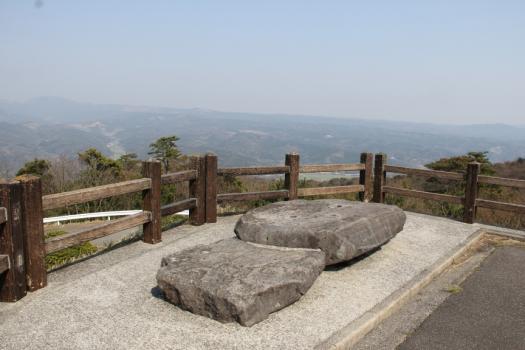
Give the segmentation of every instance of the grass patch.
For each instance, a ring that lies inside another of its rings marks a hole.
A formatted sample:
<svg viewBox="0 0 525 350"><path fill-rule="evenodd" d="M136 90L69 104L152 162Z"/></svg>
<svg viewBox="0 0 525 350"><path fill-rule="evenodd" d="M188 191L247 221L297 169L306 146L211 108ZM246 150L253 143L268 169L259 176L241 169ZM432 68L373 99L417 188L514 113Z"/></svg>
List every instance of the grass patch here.
<svg viewBox="0 0 525 350"><path fill-rule="evenodd" d="M97 247L90 242L85 242L85 243L67 248L50 254L46 255L45 259L46 267L49 270L62 265L69 263L78 259L86 256L91 255L97 252Z"/></svg>
<svg viewBox="0 0 525 350"><path fill-rule="evenodd" d="M173 214L175 215L166 216L161 218L161 230L163 231L180 225L184 223L188 220L188 217L183 215Z"/></svg>
<svg viewBox="0 0 525 350"><path fill-rule="evenodd" d="M85 242L85 243L67 248L61 250L50 254L46 255L45 259L46 269L49 270L65 264L69 263L78 259L86 256L91 255L97 252L97 247L90 242ZM46 233L45 236L46 239L63 235L68 233L63 230L53 230Z"/></svg>
<svg viewBox="0 0 525 350"><path fill-rule="evenodd" d="M457 294L461 292L463 290L461 286L457 285L452 285L448 287L443 290L445 291L452 294Z"/></svg>
<svg viewBox="0 0 525 350"><path fill-rule="evenodd" d="M66 231L62 230L52 230L45 233L45 239L46 239L63 235L67 233Z"/></svg>

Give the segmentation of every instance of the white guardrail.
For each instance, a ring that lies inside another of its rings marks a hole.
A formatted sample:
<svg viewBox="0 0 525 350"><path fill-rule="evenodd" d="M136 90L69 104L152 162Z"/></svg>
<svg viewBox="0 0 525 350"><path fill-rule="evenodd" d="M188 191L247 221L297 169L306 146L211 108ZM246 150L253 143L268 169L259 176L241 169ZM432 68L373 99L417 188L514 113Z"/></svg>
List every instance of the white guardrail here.
<svg viewBox="0 0 525 350"><path fill-rule="evenodd" d="M142 212L142 210L128 210L126 211L116 211L104 212L88 213L71 215L52 217L44 218L43 221L44 224L53 223L57 223L59 226L61 222L67 221L67 222L71 221L92 219L99 218L107 218L108 221L113 217L126 216L133 215ZM177 213L177 214L187 216L188 216L190 211L186 210Z"/></svg>

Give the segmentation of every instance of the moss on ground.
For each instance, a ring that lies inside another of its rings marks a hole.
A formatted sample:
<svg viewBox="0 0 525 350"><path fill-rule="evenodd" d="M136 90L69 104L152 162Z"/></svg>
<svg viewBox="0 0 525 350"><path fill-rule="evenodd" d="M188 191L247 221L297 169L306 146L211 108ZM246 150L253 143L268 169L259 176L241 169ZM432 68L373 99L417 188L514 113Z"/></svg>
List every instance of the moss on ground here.
<svg viewBox="0 0 525 350"><path fill-rule="evenodd" d="M456 294L461 292L463 290L461 286L455 285L451 285L445 289L445 291L452 294Z"/></svg>

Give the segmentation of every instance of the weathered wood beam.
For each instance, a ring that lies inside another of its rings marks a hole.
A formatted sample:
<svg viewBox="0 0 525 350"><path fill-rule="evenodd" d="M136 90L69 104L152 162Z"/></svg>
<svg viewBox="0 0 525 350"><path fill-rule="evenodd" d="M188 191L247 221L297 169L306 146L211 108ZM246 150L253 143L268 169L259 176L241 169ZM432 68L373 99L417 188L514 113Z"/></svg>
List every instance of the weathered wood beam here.
<svg viewBox="0 0 525 350"><path fill-rule="evenodd" d="M190 197L196 198L196 206L190 209L190 223L194 225L203 225L206 221L206 168L205 157L201 156L195 156L191 158L192 166L197 173L196 179L190 181L189 187Z"/></svg>
<svg viewBox="0 0 525 350"><path fill-rule="evenodd" d="M196 204L196 199L194 198L190 198L168 204L161 207L161 215L164 216L172 215L177 213L181 211L195 208Z"/></svg>
<svg viewBox="0 0 525 350"><path fill-rule="evenodd" d="M162 185L173 184L185 181L195 180L197 173L195 170L184 170L186 171L181 171L172 173L164 174L162 175L161 180Z"/></svg>
<svg viewBox="0 0 525 350"><path fill-rule="evenodd" d="M452 172L440 171L425 169L420 169L389 165L385 165L385 171L410 175L422 176L430 178L431 177L443 179L454 180L464 180L464 175L460 173Z"/></svg>
<svg viewBox="0 0 525 350"><path fill-rule="evenodd" d="M476 162L472 162L467 165L467 170L465 186L464 209L463 216L464 222L472 224L474 222L476 215L476 201L478 193L478 178L480 171L480 163Z"/></svg>
<svg viewBox="0 0 525 350"><path fill-rule="evenodd" d="M228 175L238 176L249 175L257 175L278 174L289 173L289 166L259 166L257 167L240 167L222 168L218 168L217 173L219 176Z"/></svg>
<svg viewBox="0 0 525 350"><path fill-rule="evenodd" d="M218 202L240 201L251 200L262 200L279 199L288 198L288 190L276 190L278 191L255 192L233 193L218 194L217 198Z"/></svg>
<svg viewBox="0 0 525 350"><path fill-rule="evenodd" d="M0 224L2 224L6 222L7 220L7 209L4 207L0 207Z"/></svg>
<svg viewBox="0 0 525 350"><path fill-rule="evenodd" d="M128 229L145 224L151 220L151 212L142 212L140 213L110 221L106 223L77 232L67 234L51 238L45 241L45 245L46 253L48 254L76 245L80 244Z"/></svg>
<svg viewBox="0 0 525 350"><path fill-rule="evenodd" d="M294 200L298 198L297 192L298 188L299 179L300 157L299 153L290 153L285 155L285 165L289 168L289 172L285 176L284 182L284 186L288 191L288 200Z"/></svg>
<svg viewBox="0 0 525 350"><path fill-rule="evenodd" d="M364 191L364 185L350 185L348 186L340 186L324 187L306 188L302 188L298 189L298 196L301 197L311 196L324 195L342 194L353 193Z"/></svg>
<svg viewBox="0 0 525 350"><path fill-rule="evenodd" d="M144 223L143 228L143 241L147 243L154 244L162 241L161 225L161 163L158 161L147 161L142 163L142 175L150 180L150 187L142 191L143 205L143 211L151 213L149 221Z"/></svg>
<svg viewBox="0 0 525 350"><path fill-rule="evenodd" d="M210 153L205 155L206 169L205 183L206 191L206 197L205 201L206 209L206 223L215 223L217 220L217 170L218 160L216 155Z"/></svg>
<svg viewBox="0 0 525 350"><path fill-rule="evenodd" d="M372 199L373 193L373 153L362 153L360 157L361 164L365 165L364 166L364 170L360 170L359 179L359 184L364 186L364 191L360 192L359 197L361 201L368 202Z"/></svg>
<svg viewBox="0 0 525 350"><path fill-rule="evenodd" d="M384 196L383 187L386 182L386 175L385 168L387 160L386 154L379 153L375 155L374 174L374 190L372 201L378 203L384 203Z"/></svg>
<svg viewBox="0 0 525 350"><path fill-rule="evenodd" d="M506 203L501 202L482 199L477 199L476 202L476 206L491 209L506 211L517 212L515 213L525 214L525 205L522 204Z"/></svg>
<svg viewBox="0 0 525 350"><path fill-rule="evenodd" d="M0 301L7 302L14 302L26 296L27 290L24 251L23 224L22 219L22 187L19 181L15 181L9 182L0 180L0 206L6 208L8 216L6 223L0 225L0 254L9 256L10 268L4 273L0 275Z"/></svg>
<svg viewBox="0 0 525 350"><path fill-rule="evenodd" d="M443 194L434 193L422 191L406 189L387 186L383 186L384 193L386 193L403 196L412 197L431 200L447 202L457 204L464 204L464 198L456 196Z"/></svg>
<svg viewBox="0 0 525 350"><path fill-rule="evenodd" d="M483 175L479 175L478 177L478 181L479 183L488 184L498 185L512 187L521 188L525 188L525 180L506 178L487 176Z"/></svg>
<svg viewBox="0 0 525 350"><path fill-rule="evenodd" d="M328 172L351 171L359 171L365 169L365 164L357 163L350 163L346 164L322 164L308 165L304 165L300 167L300 173L309 173Z"/></svg>
<svg viewBox="0 0 525 350"><path fill-rule="evenodd" d="M43 197L43 209L48 210L91 201L141 191L151 188L151 180L144 178L142 179L132 180L106 185L55 194L47 195Z"/></svg>
<svg viewBox="0 0 525 350"><path fill-rule="evenodd" d="M45 262L44 230L43 223L42 188L41 178L30 175L24 175L16 178L20 181L22 188L22 214L24 229L24 244L27 287L29 291L34 291L47 286L47 274Z"/></svg>
<svg viewBox="0 0 525 350"><path fill-rule="evenodd" d="M5 255L0 255L0 274L1 274L6 271L9 270L10 266L9 256L4 254Z"/></svg>

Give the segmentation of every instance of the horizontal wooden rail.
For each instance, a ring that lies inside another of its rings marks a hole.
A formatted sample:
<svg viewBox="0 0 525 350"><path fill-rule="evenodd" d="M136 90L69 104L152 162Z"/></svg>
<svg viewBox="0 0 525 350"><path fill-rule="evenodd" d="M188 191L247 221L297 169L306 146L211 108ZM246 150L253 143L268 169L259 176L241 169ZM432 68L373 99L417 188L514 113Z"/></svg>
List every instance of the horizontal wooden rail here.
<svg viewBox="0 0 525 350"><path fill-rule="evenodd" d="M364 185L351 185L347 186L340 186L326 187L304 188L298 188L298 196L301 197L310 196L323 195L342 194L351 193L355 193L364 191Z"/></svg>
<svg viewBox="0 0 525 350"><path fill-rule="evenodd" d="M6 271L9 270L10 266L9 257L8 255L0 255L0 274L1 274Z"/></svg>
<svg viewBox="0 0 525 350"><path fill-rule="evenodd" d="M7 209L3 207L0 207L0 224L7 222Z"/></svg>
<svg viewBox="0 0 525 350"><path fill-rule="evenodd" d="M508 203L501 202L482 199L478 199L476 200L476 204L479 208L480 207L499 210L516 212L518 213L525 214L525 205L520 204Z"/></svg>
<svg viewBox="0 0 525 350"><path fill-rule="evenodd" d="M260 167L242 167L222 168L218 168L217 174L221 176L226 175L242 176L243 175L256 175L279 174L283 174L289 173L290 169L289 166L262 166Z"/></svg>
<svg viewBox="0 0 525 350"><path fill-rule="evenodd" d="M217 195L217 201L220 202L236 201L253 200L264 200L277 199L288 198L289 193L288 190L276 190L278 191L255 192L233 193L226 193Z"/></svg>
<svg viewBox="0 0 525 350"><path fill-rule="evenodd" d="M181 211L195 208L197 203L196 198L190 198L168 204L161 207L161 216L165 216L175 214Z"/></svg>
<svg viewBox="0 0 525 350"><path fill-rule="evenodd" d="M185 170L187 171L182 171L171 173L165 174L161 176L161 184L163 185L170 184L174 184L179 182L188 181L196 179L198 173L194 170Z"/></svg>
<svg viewBox="0 0 525 350"><path fill-rule="evenodd" d="M383 186L383 192L396 195L412 197L418 198L438 201L442 201L457 204L464 204L464 198L462 197L450 195L434 193L422 191L406 189L387 186Z"/></svg>
<svg viewBox="0 0 525 350"><path fill-rule="evenodd" d="M440 171L425 169L420 169L389 165L385 165L384 168L386 172L391 172L404 174L408 175L412 175L429 177L433 177L442 179L457 180L464 180L464 175L460 173L452 172Z"/></svg>
<svg viewBox="0 0 525 350"><path fill-rule="evenodd" d="M151 212L142 212L140 213L123 218L114 220L79 232L71 233L51 238L45 241L45 246L46 254L52 253L57 251L63 249L99 238L144 224L151 220Z"/></svg>
<svg viewBox="0 0 525 350"><path fill-rule="evenodd" d="M488 184L498 185L512 187L521 188L525 188L525 180L506 178L487 176L483 175L479 175L478 177L478 181L479 183Z"/></svg>
<svg viewBox="0 0 525 350"><path fill-rule="evenodd" d="M151 179L143 178L144 179L131 180L117 183L94 187L78 190L43 196L43 209L48 210L91 201L140 191L148 189L151 187Z"/></svg>
<svg viewBox="0 0 525 350"><path fill-rule="evenodd" d="M299 167L299 173L309 173L328 172L351 171L356 171L365 170L365 164L359 163L350 163L346 164L322 164L304 165Z"/></svg>

